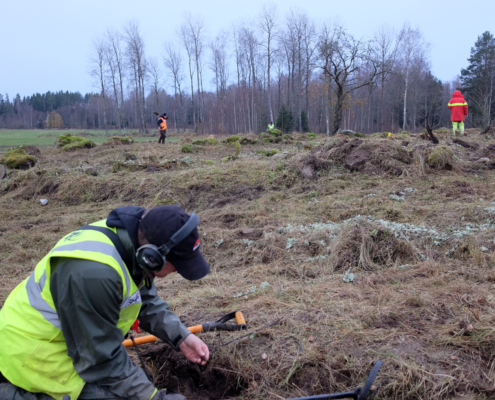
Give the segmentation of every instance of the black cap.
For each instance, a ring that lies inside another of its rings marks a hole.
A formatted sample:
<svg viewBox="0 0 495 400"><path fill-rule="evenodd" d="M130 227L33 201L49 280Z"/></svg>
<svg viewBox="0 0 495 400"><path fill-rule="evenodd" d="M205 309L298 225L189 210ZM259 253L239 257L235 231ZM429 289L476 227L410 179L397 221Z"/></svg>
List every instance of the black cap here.
<svg viewBox="0 0 495 400"><path fill-rule="evenodd" d="M175 233L189 220L189 216L181 207L174 205L153 207L139 223L139 228L148 242L158 247L166 244ZM174 266L180 275L189 280L197 280L202 278L209 273L210 267L199 250L200 240L197 228L194 228L192 232L184 239L175 246L171 250L166 257Z"/></svg>

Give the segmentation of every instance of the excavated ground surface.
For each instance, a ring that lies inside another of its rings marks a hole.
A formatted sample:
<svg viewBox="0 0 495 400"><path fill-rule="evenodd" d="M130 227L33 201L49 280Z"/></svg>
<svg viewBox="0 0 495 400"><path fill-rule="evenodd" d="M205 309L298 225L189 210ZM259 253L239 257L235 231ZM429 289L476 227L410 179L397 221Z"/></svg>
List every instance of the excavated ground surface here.
<svg viewBox="0 0 495 400"><path fill-rule="evenodd" d="M221 159L236 152L234 146L224 145L197 147L195 153L181 154L181 146L192 139L161 147L153 143L96 147L67 154L53 148L40 149L38 166L26 171L8 171L8 178L0 180L0 305L15 286L27 277L60 237L81 226L105 218L113 208L125 205L150 206L175 203L200 216L201 250L211 265L211 274L198 282L188 282L174 274L156 282L160 294L188 326L216 319L239 308L246 316L249 337L229 343L247 332L201 333L213 356L205 367L197 367L159 343L141 347L156 385L181 392L191 399L277 399L349 390L363 384L377 358L384 362L376 383L380 386L377 399L487 399L495 397L494 355L495 351L495 174L491 158L495 148L494 134L479 135L473 131L456 144L447 134L439 134L440 144L436 147L413 135L390 140L373 137L360 138L359 147L348 138L316 138L310 151L289 143L241 146L239 159L222 164ZM262 149L279 149L283 154L268 158L258 152ZM116 161L134 161L125 169L111 173ZM131 357L139 364L134 349L128 350ZM39 199L48 199L48 205L42 206ZM95 167L95 177L87 167Z"/></svg>

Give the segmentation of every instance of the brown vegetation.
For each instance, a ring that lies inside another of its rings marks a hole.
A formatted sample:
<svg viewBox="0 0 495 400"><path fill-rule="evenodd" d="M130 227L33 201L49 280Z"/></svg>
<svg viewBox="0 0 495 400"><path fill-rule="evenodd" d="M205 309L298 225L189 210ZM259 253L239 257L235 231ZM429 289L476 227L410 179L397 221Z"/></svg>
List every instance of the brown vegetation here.
<svg viewBox="0 0 495 400"><path fill-rule="evenodd" d="M193 399L276 399L348 390L362 384L375 360L381 359L384 363L376 382L380 387L377 399L493 398L495 382L491 368L495 353L495 307L493 292L495 259L494 224L495 180L489 163L469 162L473 151L443 140L439 147L408 134L408 149L398 140L368 137L355 141L317 137L313 150L298 150L295 144L269 143L288 156L274 161L258 152L265 144L243 145L238 158L226 164L219 161L234 148L226 144L204 146L185 163L180 143L159 147L153 142L111 147L102 145L68 154L54 148L42 149L38 164L27 171L9 170L7 179L0 180L0 286L0 304L63 234L106 216L115 206L177 204L201 217L202 250L213 270L203 281L189 282L177 276L157 281L159 292L188 326L215 319L238 308L245 313L249 333L281 318L281 322L239 341L223 345L246 333L228 332L201 334L211 348L212 360L204 367L195 367L159 344L142 346L157 386L175 388ZM478 155L490 151L491 136L479 135L468 140L479 145ZM147 165L144 169L112 171L115 161ZM314 170L313 180L304 179L299 170L308 165ZM359 151L365 161L361 167L351 168ZM88 176L83 170L87 165L97 168L98 176ZM349 267L355 275L353 283L342 282ZM39 203L40 198L49 199L45 207ZM440 148L442 154L431 157Z"/></svg>

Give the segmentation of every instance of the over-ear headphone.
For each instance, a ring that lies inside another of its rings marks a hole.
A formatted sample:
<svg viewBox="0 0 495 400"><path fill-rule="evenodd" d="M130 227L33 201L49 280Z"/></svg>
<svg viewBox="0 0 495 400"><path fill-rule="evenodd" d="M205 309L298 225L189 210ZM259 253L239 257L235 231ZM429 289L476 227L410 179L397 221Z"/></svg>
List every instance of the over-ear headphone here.
<svg viewBox="0 0 495 400"><path fill-rule="evenodd" d="M137 261L140 268L156 272L160 271L167 262L166 257L170 250L183 240L196 228L200 221L198 216L194 213L192 213L187 221L172 237L167 243L159 247L152 244L146 244L137 249L136 256Z"/></svg>

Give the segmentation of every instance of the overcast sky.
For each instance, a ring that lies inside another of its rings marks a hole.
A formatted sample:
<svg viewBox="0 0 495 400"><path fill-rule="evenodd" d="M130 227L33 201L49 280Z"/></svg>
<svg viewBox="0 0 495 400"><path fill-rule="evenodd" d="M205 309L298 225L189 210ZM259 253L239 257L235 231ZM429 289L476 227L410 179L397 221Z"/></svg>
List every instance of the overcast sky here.
<svg viewBox="0 0 495 400"><path fill-rule="evenodd" d="M111 27L120 28L132 18L139 22L145 40L147 55L161 58L163 41L176 40L175 31L180 24L186 11L201 15L206 22L210 36L216 35L221 29L226 29L243 18L255 18L265 1L188 0L176 1L126 0L0 0L0 93L8 93L11 98L19 92L23 97L38 92L66 90L84 93L96 90L92 85L88 70L88 57L93 39ZM316 21L339 19L354 36L371 36L377 27L387 24L398 29L407 21L413 28L418 27L431 45L431 62L433 73L442 80L451 80L466 66L470 50L479 35L488 30L495 35L495 0L303 0L271 1L276 5L281 18L290 8L305 12Z"/></svg>

